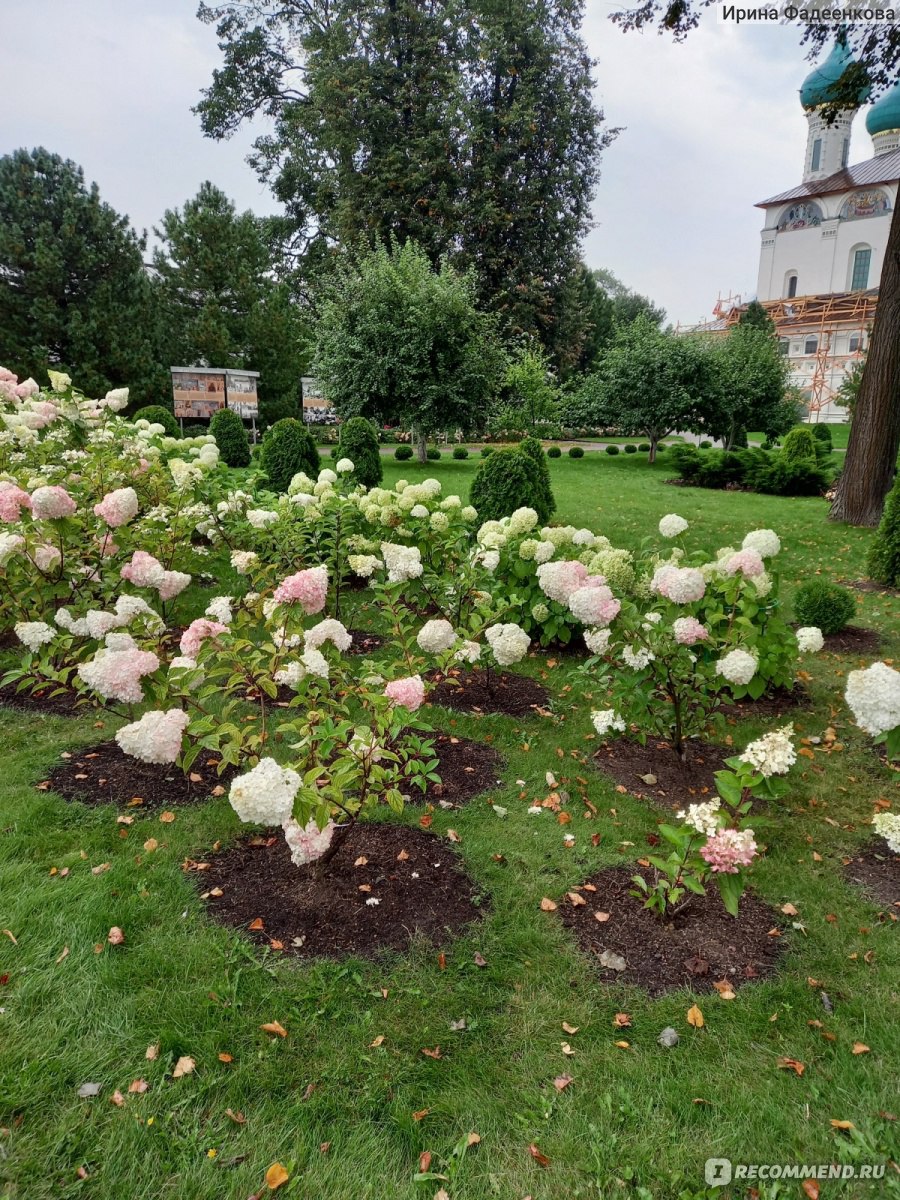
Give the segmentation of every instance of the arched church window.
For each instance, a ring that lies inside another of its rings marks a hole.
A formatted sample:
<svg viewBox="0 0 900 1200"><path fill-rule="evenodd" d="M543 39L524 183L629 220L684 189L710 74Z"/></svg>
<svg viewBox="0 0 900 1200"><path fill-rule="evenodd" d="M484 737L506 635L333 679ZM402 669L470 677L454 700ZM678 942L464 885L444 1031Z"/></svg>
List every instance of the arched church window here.
<svg viewBox="0 0 900 1200"><path fill-rule="evenodd" d="M816 353L818 349L818 340L816 336L806 337L804 348L804 355L812 355Z"/></svg>
<svg viewBox="0 0 900 1200"><path fill-rule="evenodd" d="M811 171L819 171L821 164L822 139L818 138L814 140L812 152L811 167Z"/></svg>
<svg viewBox="0 0 900 1200"><path fill-rule="evenodd" d="M798 274L794 271L789 271L785 277L784 294L786 298L793 298L797 296L798 280Z"/></svg>
<svg viewBox="0 0 900 1200"><path fill-rule="evenodd" d="M881 215L891 211L890 199L885 191L876 188L856 192L845 201L840 210L840 219L849 220Z"/></svg>
<svg viewBox="0 0 900 1200"><path fill-rule="evenodd" d="M864 290L868 287L872 252L869 246L859 246L852 249L850 253L850 272L849 291Z"/></svg>
<svg viewBox="0 0 900 1200"><path fill-rule="evenodd" d="M793 205L782 214L777 227L778 231L788 231L817 226L821 224L823 214L818 205L810 201Z"/></svg>

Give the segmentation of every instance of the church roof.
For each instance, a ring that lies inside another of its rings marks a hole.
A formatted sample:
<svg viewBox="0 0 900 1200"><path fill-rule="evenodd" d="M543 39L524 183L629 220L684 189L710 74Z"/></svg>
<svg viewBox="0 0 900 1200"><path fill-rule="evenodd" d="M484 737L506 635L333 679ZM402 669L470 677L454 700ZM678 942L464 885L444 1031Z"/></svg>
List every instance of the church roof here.
<svg viewBox="0 0 900 1200"><path fill-rule="evenodd" d="M900 181L900 149L893 151L845 168L823 179L809 181L789 190L759 202L754 206L763 208L789 201L842 192L860 187Z"/></svg>
<svg viewBox="0 0 900 1200"><path fill-rule="evenodd" d="M803 82L800 91L800 98L803 108L809 110L834 101L837 86L846 72L857 65L843 38L839 37L835 42L827 59L813 69ZM857 91L857 104L865 103L871 89L864 83Z"/></svg>
<svg viewBox="0 0 900 1200"><path fill-rule="evenodd" d="M866 129L870 135L892 130L900 129L900 84L897 84L877 101L870 110L866 118Z"/></svg>

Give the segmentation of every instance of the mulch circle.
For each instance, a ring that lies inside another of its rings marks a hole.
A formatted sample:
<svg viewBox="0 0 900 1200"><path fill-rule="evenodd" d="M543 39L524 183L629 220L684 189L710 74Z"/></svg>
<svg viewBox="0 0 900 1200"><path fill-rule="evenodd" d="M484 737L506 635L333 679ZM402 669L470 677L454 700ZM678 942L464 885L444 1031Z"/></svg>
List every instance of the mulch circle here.
<svg viewBox="0 0 900 1200"><path fill-rule="evenodd" d="M719 711L727 717L739 718L745 716L780 718L790 715L790 711L810 707L810 696L804 687L797 685L791 688L778 687L756 699L749 697L720 704Z"/></svg>
<svg viewBox="0 0 900 1200"><path fill-rule="evenodd" d="M53 790L68 800L79 801L91 806L118 804L144 810L182 806L201 802L211 796L214 787L226 787L237 771L229 766L220 776L217 772L218 756L213 752L201 752L187 776L175 765L145 763L124 753L113 739L87 747L63 760L40 786L42 790Z"/></svg>
<svg viewBox="0 0 900 1200"><path fill-rule="evenodd" d="M440 734L434 737L434 752L440 763L436 772L441 778L441 784L430 783L424 793L411 788L410 799L413 803L421 798L427 801L456 805L463 803L482 793L502 786L502 780L498 777L505 764L501 755L489 745L462 737Z"/></svg>
<svg viewBox="0 0 900 1200"><path fill-rule="evenodd" d="M481 713L498 713L516 717L531 715L535 709L546 708L550 699L547 689L530 677L509 672L487 672L482 670L458 671L453 670L446 675L434 674L428 678L438 681L429 698L429 702L457 711Z"/></svg>
<svg viewBox="0 0 900 1200"><path fill-rule="evenodd" d="M860 887L878 901L888 905L900 906L900 856L893 853L882 838L877 838L864 845L844 868L844 873L848 880Z"/></svg>
<svg viewBox="0 0 900 1200"><path fill-rule="evenodd" d="M475 885L463 869L453 846L426 831L392 823L360 822L350 832L318 880L314 865L295 867L281 832L245 839L230 848L209 857L209 868L196 876L211 917L222 924L246 930L255 941L292 956L341 958L350 955L370 957L386 950L403 951L416 935L438 945L480 916L485 906L474 904Z"/></svg>
<svg viewBox="0 0 900 1200"><path fill-rule="evenodd" d="M577 907L566 898L558 907L563 922L575 935L581 949L595 958L597 970L604 981L639 985L652 995L687 986L696 991L712 991L715 981L728 980L735 989L749 980L773 974L782 949L780 937L769 934L778 924L778 914L748 890L741 898L738 918L731 917L725 909L714 883L704 896L691 896L690 904L671 921L663 921L631 894L633 873L641 869L622 866L600 871L574 892L587 902ZM601 965L599 958L606 950L625 959L624 971ZM608 921L598 922L594 912L609 913ZM652 871L647 873L647 882L651 883Z"/></svg>
<svg viewBox="0 0 900 1200"><path fill-rule="evenodd" d="M896 596L900 596L900 589L887 585L880 584L871 580L839 580L840 583L855 590L866 593L875 593Z"/></svg>
<svg viewBox="0 0 900 1200"><path fill-rule="evenodd" d="M869 655L877 653L880 649L883 641L881 634L874 630L860 626L848 625L838 632L824 635L824 649L828 652L842 654Z"/></svg>
<svg viewBox="0 0 900 1200"><path fill-rule="evenodd" d="M681 809L692 803L698 803L716 794L714 773L725 768L725 760L735 752L729 748L697 742L686 742L686 755L683 763L666 742L650 738L645 745L627 738L619 738L604 744L594 755L595 766L635 796L651 799L673 809Z"/></svg>
<svg viewBox="0 0 900 1200"><path fill-rule="evenodd" d="M368 631L349 629L353 641L347 653L355 655L369 654L381 648L385 642L384 637Z"/></svg>
<svg viewBox="0 0 900 1200"><path fill-rule="evenodd" d="M15 683L0 687L0 706L6 707L28 712L39 712L56 715L66 715L83 714L95 707L92 702L75 692L65 691L57 695L52 695L58 685L49 684L34 691L26 689L17 692Z"/></svg>

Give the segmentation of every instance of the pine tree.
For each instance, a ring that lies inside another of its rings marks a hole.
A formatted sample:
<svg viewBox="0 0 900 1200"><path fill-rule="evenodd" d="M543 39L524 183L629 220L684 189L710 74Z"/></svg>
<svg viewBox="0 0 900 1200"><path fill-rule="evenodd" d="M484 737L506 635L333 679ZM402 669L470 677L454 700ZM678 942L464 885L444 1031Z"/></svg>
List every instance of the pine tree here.
<svg viewBox="0 0 900 1200"><path fill-rule="evenodd" d="M112 387L129 386L133 403L146 404L170 399L168 364L162 361L152 286L143 265L144 239L132 230L127 219L101 200L96 183L87 187L81 167L42 148L16 151L0 159L0 337L5 365L22 377L31 376L45 384L48 368L66 370L86 393L100 395Z"/></svg>

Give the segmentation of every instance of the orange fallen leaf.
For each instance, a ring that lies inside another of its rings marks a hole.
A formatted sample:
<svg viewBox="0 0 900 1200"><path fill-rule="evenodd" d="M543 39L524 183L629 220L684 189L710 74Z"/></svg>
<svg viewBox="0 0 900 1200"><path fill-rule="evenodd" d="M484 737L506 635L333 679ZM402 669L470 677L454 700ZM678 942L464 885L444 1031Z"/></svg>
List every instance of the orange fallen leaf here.
<svg viewBox="0 0 900 1200"><path fill-rule="evenodd" d="M385 1040L385 1035L379 1035L369 1044L371 1048L376 1048L382 1045Z"/></svg>
<svg viewBox="0 0 900 1200"><path fill-rule="evenodd" d="M870 1047L858 1041L853 1043L852 1052L854 1055L858 1055L870 1052Z"/></svg>
<svg viewBox="0 0 900 1200"><path fill-rule="evenodd" d="M461 843L462 840L460 836L456 831L452 829L447 829L447 836L450 841L456 843Z"/></svg>
<svg viewBox="0 0 900 1200"><path fill-rule="evenodd" d="M564 1032L571 1035L576 1034L579 1030L580 1027L574 1026L564 1021L561 1026Z"/></svg>
<svg viewBox="0 0 900 1200"><path fill-rule="evenodd" d="M610 917L610 913L601 911L594 911L594 917L598 922L603 923L609 921Z"/></svg>
<svg viewBox="0 0 900 1200"><path fill-rule="evenodd" d="M278 1162L274 1162L267 1170L265 1174L265 1178L267 1186L270 1190L276 1190L286 1183L289 1178L289 1174L285 1168Z"/></svg>
<svg viewBox="0 0 900 1200"><path fill-rule="evenodd" d="M359 856L354 862L354 867L358 867L362 866L367 865L368 861L367 857L363 856Z"/></svg>
<svg viewBox="0 0 900 1200"><path fill-rule="evenodd" d="M481 1143L481 1136L477 1132L473 1131L467 1135L467 1146L470 1147Z"/></svg>
<svg viewBox="0 0 900 1200"><path fill-rule="evenodd" d="M558 906L551 898L543 897L540 903L540 910L547 912L551 912L556 910Z"/></svg>
<svg viewBox="0 0 900 1200"><path fill-rule="evenodd" d="M696 1005L692 1005L687 1012L686 1017L688 1024L695 1028L703 1028L705 1023L701 1009Z"/></svg>
<svg viewBox="0 0 900 1200"><path fill-rule="evenodd" d="M421 1121L427 1116L430 1111L430 1108L426 1108L417 1111L412 1114L412 1119L417 1122Z"/></svg>
<svg viewBox="0 0 900 1200"><path fill-rule="evenodd" d="M737 997L733 989L731 982L726 979L713 982L713 986L723 1000L733 1000Z"/></svg>
<svg viewBox="0 0 900 1200"><path fill-rule="evenodd" d="M540 1151L536 1144L533 1143L529 1145L529 1152L533 1159L542 1167L548 1167L550 1163L550 1159Z"/></svg>
<svg viewBox="0 0 900 1200"><path fill-rule="evenodd" d="M798 915L798 910L792 903L786 903L781 908L782 913L786 915L794 916Z"/></svg>
<svg viewBox="0 0 900 1200"><path fill-rule="evenodd" d="M573 1077L567 1074L557 1076L553 1081L555 1089L560 1092L566 1089L573 1081Z"/></svg>
<svg viewBox="0 0 900 1200"><path fill-rule="evenodd" d="M168 824L173 823L176 819L176 814L169 810L167 810L160 814L160 822Z"/></svg>
<svg viewBox="0 0 900 1200"><path fill-rule="evenodd" d="M149 1089L149 1083L142 1079L135 1079L129 1086L128 1090L130 1094L143 1094Z"/></svg>
<svg viewBox="0 0 900 1200"><path fill-rule="evenodd" d="M226 1108L225 1112L228 1117L237 1124L242 1125L246 1123L246 1117L239 1111L234 1111L230 1108Z"/></svg>
<svg viewBox="0 0 900 1200"><path fill-rule="evenodd" d="M423 1174L429 1171L432 1159L432 1153L427 1150L420 1152L418 1163L419 1161L419 1173Z"/></svg>
<svg viewBox="0 0 900 1200"><path fill-rule="evenodd" d="M776 1066L780 1069L793 1070L798 1076L802 1076L805 1070L805 1064L795 1059L787 1057L778 1057Z"/></svg>
<svg viewBox="0 0 900 1200"><path fill-rule="evenodd" d="M158 1056L160 1047L159 1042L148 1046L145 1052L145 1058L149 1061L154 1061Z"/></svg>
<svg viewBox="0 0 900 1200"><path fill-rule="evenodd" d="M150 837L143 844L143 849L148 852L152 852L158 849L159 844L156 838Z"/></svg>
<svg viewBox="0 0 900 1200"><path fill-rule="evenodd" d="M819 1184L815 1180L807 1179L802 1182L801 1187L803 1191L809 1200L819 1200L820 1194Z"/></svg>
<svg viewBox="0 0 900 1200"><path fill-rule="evenodd" d="M408 852L405 850L401 850L397 856L397 861L407 861L410 857Z"/></svg>
<svg viewBox="0 0 900 1200"><path fill-rule="evenodd" d="M626 1048L630 1048L630 1042L623 1040L618 1040L613 1043L616 1047L625 1049Z"/></svg>
<svg viewBox="0 0 900 1200"><path fill-rule="evenodd" d="M440 1046L437 1046L432 1049L428 1048L422 1048L421 1053L425 1056L434 1059L440 1059L442 1056Z"/></svg>
<svg viewBox="0 0 900 1200"><path fill-rule="evenodd" d="M180 1078L192 1074L196 1066L195 1060L189 1056L181 1056L177 1061L173 1073L173 1078Z"/></svg>
<svg viewBox="0 0 900 1200"><path fill-rule="evenodd" d="M631 1026L631 1018L629 1014L620 1012L615 1014L613 1020L613 1026L616 1028L625 1028Z"/></svg>
<svg viewBox="0 0 900 1200"><path fill-rule="evenodd" d="M572 905L576 907L586 905L586 901L583 896L576 892L567 892L567 897Z"/></svg>
<svg viewBox="0 0 900 1200"><path fill-rule="evenodd" d="M121 928L115 926L110 928L107 936L107 940L110 945L122 945L125 941L125 936Z"/></svg>
<svg viewBox="0 0 900 1200"><path fill-rule="evenodd" d="M855 1128L854 1123L848 1120L831 1119L830 1122L831 1127L842 1130L849 1130Z"/></svg>
<svg viewBox="0 0 900 1200"><path fill-rule="evenodd" d="M260 1027L263 1031L274 1034L283 1038L287 1037L287 1031L278 1021L272 1021L274 1022L263 1023Z"/></svg>

